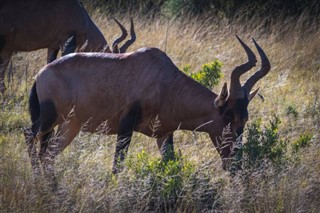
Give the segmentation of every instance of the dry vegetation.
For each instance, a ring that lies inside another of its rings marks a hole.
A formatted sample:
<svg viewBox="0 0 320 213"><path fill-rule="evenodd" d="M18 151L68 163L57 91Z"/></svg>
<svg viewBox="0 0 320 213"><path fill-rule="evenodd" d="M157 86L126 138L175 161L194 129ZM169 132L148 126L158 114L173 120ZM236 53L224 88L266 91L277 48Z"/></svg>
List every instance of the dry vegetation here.
<svg viewBox="0 0 320 213"><path fill-rule="evenodd" d="M221 82L228 81L231 69L246 59L243 51L234 36L236 34L252 47L251 37L255 38L264 49L271 61L272 67L270 74L258 83L265 101L256 98L249 107L251 122L262 117L262 125L266 125L275 113L282 121L279 127L279 137L293 144L304 132L312 135L311 143L290 158L284 169L280 169L268 164L262 169L252 171L249 175L242 173L234 177L222 170L220 160L212 144L206 135L181 132L175 135L176 150L181 150L182 159L178 162L173 162L172 169L180 169L178 173L179 179L171 179L170 171L157 170L160 156L157 151L155 141L136 133L129 151L129 156L125 170L117 178L111 175L111 169L115 140L114 136L80 134L73 142L57 159L56 168L59 185L58 191L54 193L47 189L42 181L34 182L23 136L22 129L30 124L27 109L27 96L32 83L32 78L45 63L45 50L29 53L19 53L14 56L8 78L9 86L5 97L1 97L0 128L0 212L142 212L146 211L167 212L320 212L320 162L319 129L320 107L319 103L320 57L320 27L318 22L306 24L309 18L306 13L297 19L273 21L266 27L263 19L258 18L248 22L238 21L217 20L210 16L168 20L164 19L146 20L136 15L134 19L138 39L130 50L146 46L154 46L166 51L179 68L190 63L192 70L198 70L202 64L212 61L217 58L223 62L222 70L225 76ZM109 42L119 33L116 25L110 18L102 15L98 12L93 12L93 18L101 29ZM129 27L129 15L123 15L118 18ZM218 92L221 87L216 87L213 91Z"/></svg>

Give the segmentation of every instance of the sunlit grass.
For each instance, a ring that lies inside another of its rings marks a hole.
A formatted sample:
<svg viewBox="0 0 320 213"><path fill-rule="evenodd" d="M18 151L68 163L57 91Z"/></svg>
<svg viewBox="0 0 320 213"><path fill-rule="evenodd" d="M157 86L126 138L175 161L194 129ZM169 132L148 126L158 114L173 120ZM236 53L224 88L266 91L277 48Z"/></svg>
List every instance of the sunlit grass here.
<svg viewBox="0 0 320 213"><path fill-rule="evenodd" d="M182 212L216 211L229 212L316 212L320 210L318 199L320 195L319 179L320 169L319 124L320 113L319 92L320 68L320 29L317 23L310 24L306 31L304 24L308 18L305 14L298 19L274 22L266 29L259 18L247 22L219 20L209 16L170 20L164 18L146 20L137 15L133 15L138 40L128 51L132 51L145 46L155 46L165 51L179 68L189 64L193 71L199 70L203 64L219 59L223 64L222 70L224 77L220 82L228 82L232 69L246 60L245 54L235 37L236 33L255 51L251 40L253 36L269 56L272 66L270 74L257 83L264 101L256 97L249 106L251 121L261 118L263 124L267 124L274 114L281 118L279 133L281 137L292 143L307 132L312 135L311 145L297 152L297 160L281 172L270 166L249 176L238 176L231 178L228 173L222 170L220 159L207 135L180 131L174 135L176 151L181 153L187 164L195 166L192 174L198 182L194 185L185 177L183 191L189 193L179 195L174 207L160 205L154 201L161 202L162 196L150 193L148 178L133 179L134 173L128 164L117 178L111 172L116 137L102 135L81 133L56 160L56 173L59 184L58 192L54 193L47 189L44 182L34 182L22 130L30 124L27 107L28 94L32 84L34 76L46 62L46 51L42 50L30 53L19 53L14 56L11 71L13 77L8 84L7 94L1 99L0 124L0 212L122 212L161 211L166 210ZM151 157L146 160L152 163L160 159L155 140L136 133L129 148L129 158L132 164L139 163L138 155L144 151ZM93 11L93 17L110 44L120 31L115 23L108 17ZM118 15L119 19L125 26L129 27L130 16ZM257 69L242 77L243 81ZM219 93L220 85L212 89Z"/></svg>

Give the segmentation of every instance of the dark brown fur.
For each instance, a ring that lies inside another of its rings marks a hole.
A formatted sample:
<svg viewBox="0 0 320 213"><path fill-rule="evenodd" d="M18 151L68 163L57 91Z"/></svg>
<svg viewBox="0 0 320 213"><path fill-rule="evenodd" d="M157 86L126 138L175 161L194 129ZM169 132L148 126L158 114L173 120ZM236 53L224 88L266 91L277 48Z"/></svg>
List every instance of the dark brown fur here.
<svg viewBox="0 0 320 213"><path fill-rule="evenodd" d="M83 6L76 0L45 0L41 1L37 0L12 0L1 2L0 13L0 73L0 92L4 93L5 89L4 80L5 72L12 54L19 51L32 51L44 48L48 48L47 61L49 63L56 59L58 52L72 35L75 42L75 47L68 47L66 53L61 53L63 55L72 51L77 48L81 51L86 52L95 51L97 52L102 51L111 52L106 40L101 32L91 19ZM126 47L132 43L131 41ZM122 28L120 29L124 32Z"/></svg>

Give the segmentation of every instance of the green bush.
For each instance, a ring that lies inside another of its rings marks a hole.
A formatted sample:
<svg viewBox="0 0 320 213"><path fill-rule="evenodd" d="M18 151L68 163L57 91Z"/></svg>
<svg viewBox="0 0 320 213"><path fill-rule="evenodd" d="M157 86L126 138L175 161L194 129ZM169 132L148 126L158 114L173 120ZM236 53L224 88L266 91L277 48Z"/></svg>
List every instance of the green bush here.
<svg viewBox="0 0 320 213"><path fill-rule="evenodd" d="M213 9L214 3L210 0L166 0L162 6L162 12L169 15L170 16L175 16L181 14L194 14L194 15L209 11L209 10Z"/></svg>
<svg viewBox="0 0 320 213"><path fill-rule="evenodd" d="M143 149L141 152L137 154L136 159L132 157L129 157L127 163L128 168L133 171L133 177L137 179L143 179L147 178L153 181L153 185L157 190L164 198L168 198L174 196L175 192L181 190L183 184L183 180L189 177L195 170L194 166L189 162L183 159L181 155L175 154L174 160L170 160L166 162L161 160L160 158L155 158L146 153Z"/></svg>
<svg viewBox="0 0 320 213"><path fill-rule="evenodd" d="M192 74L190 65L187 65L182 68L182 71L189 75L192 78L204 86L211 90L214 86L218 85L219 82L223 75L221 71L222 63L220 60L216 59L215 61L208 63L202 65L202 69L196 72L197 73L193 73Z"/></svg>
<svg viewBox="0 0 320 213"><path fill-rule="evenodd" d="M313 135L310 133L306 133L308 132L301 134L297 140L293 142L292 147L293 154L294 153L296 153L302 148L308 147L310 145Z"/></svg>
<svg viewBox="0 0 320 213"><path fill-rule="evenodd" d="M289 105L286 109L286 115L289 115L287 116L291 115L296 119L297 119L299 114L295 106L290 105L290 107Z"/></svg>
<svg viewBox="0 0 320 213"><path fill-rule="evenodd" d="M165 14L171 17L187 15L199 15L208 13L212 16L232 18L243 17L245 21L248 18L254 18L258 16L266 17L272 15L272 17L297 17L308 11L312 17L318 18L319 16L320 6L319 1L313 0L306 1L296 0L269 0L265 1L259 0L260 1L238 0L143 0L95 0L81 0L89 12L95 9L99 9L109 15L119 14L128 12L135 13L149 17L157 17L160 13ZM245 11L239 15L241 11Z"/></svg>
<svg viewBox="0 0 320 213"><path fill-rule="evenodd" d="M202 209L212 210L218 208L221 204L218 194L221 183L213 183L211 177L211 173L195 166L194 164L187 160L179 154L175 153L175 158L166 162L159 158L155 157L143 150L136 155L128 156L126 163L127 172L125 185L132 188L128 191L138 191L147 197L143 204L148 211L163 212L170 212L180 210L192 211L196 212ZM140 204L130 204L133 205L142 205Z"/></svg>
<svg viewBox="0 0 320 213"><path fill-rule="evenodd" d="M247 130L247 142L243 145L244 167L247 168L252 168L254 169L259 168L264 165L262 164L266 161L270 162L277 166L281 166L285 164L286 158L287 147L288 141L280 139L278 132L279 130L279 126L281 122L279 117L274 116L272 120L270 121L268 126L261 128L262 121L259 119L248 125Z"/></svg>

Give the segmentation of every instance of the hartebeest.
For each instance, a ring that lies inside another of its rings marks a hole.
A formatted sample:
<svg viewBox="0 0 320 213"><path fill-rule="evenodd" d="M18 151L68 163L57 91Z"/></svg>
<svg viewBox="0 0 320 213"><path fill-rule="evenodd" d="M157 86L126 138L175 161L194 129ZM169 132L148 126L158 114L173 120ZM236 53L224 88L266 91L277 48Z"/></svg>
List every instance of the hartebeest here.
<svg viewBox="0 0 320 213"><path fill-rule="evenodd" d="M36 1L36 0L23 1L17 0L5 0L0 2L0 92L4 93L5 89L4 80L5 72L11 57L14 52L23 51L31 51L46 48L48 49L47 58L48 63L56 59L59 49L63 47L70 36L74 41L68 44L75 44L65 50L62 55L72 52L78 47L85 47L78 49L84 52L99 51L112 52L111 48L109 48L106 40L101 32L91 19L82 4L77 0ZM131 19L131 39L126 42L118 51L125 52L128 47L135 41L135 34L133 28L133 23ZM123 26L115 19L122 31L122 36L115 40L113 46L126 38L127 33Z"/></svg>
<svg viewBox="0 0 320 213"><path fill-rule="evenodd" d="M38 166L34 142L37 135L41 138L41 144L39 156L45 171L53 162L53 158L67 146L80 131L97 132L102 123L107 125L107 134L118 134L113 166L113 173L116 173L127 152L133 131L157 138L158 146L160 150L164 147L170 147L172 152L174 147L167 144L172 142L172 133L177 129L207 132L223 160L230 157L232 147L228 146L220 146L223 128L230 124L232 132L234 138L241 135L248 118L248 105L258 91L250 92L255 83L270 71L270 63L266 55L257 43L253 40L261 58L261 69L248 79L243 86L240 82L240 76L255 66L256 58L250 48L237 37L248 55L248 62L236 67L231 73L230 91L225 83L220 94L215 94L180 71L166 54L157 48L143 48L134 52L121 54L97 53L76 53L65 56L44 67L38 74L30 93L29 106L32 121L31 134L26 139L29 149L29 153L32 157L33 166ZM58 135L56 143L48 143L48 139L53 133L53 128L58 125ZM161 123L155 130L150 127L156 118ZM165 150L160 154L166 155ZM55 148L49 144L56 144Z"/></svg>

